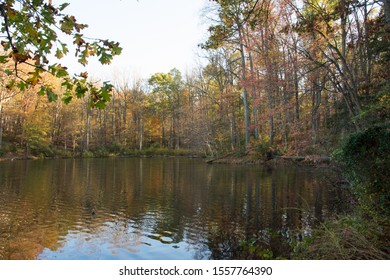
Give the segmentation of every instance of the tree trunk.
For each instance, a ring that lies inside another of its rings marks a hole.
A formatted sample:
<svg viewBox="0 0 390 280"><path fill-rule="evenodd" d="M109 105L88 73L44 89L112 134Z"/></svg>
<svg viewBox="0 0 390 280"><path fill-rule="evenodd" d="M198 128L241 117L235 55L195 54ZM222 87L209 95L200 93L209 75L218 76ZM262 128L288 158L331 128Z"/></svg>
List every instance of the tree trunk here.
<svg viewBox="0 0 390 280"><path fill-rule="evenodd" d="M249 108L247 92L245 83L247 82L246 79L246 64L244 47L243 40L242 27L240 26L238 27L239 37L239 46L241 58L242 76L242 81L244 84L242 88L242 94L244 109L244 116L245 136L245 147L247 147L249 143L249 136L250 138L249 129L249 121L250 123L249 116Z"/></svg>
<svg viewBox="0 0 390 280"><path fill-rule="evenodd" d="M86 110L86 128L85 135L86 139L85 146L86 150L89 150L90 142L91 124L91 111L88 107Z"/></svg>
<svg viewBox="0 0 390 280"><path fill-rule="evenodd" d="M297 59L298 58L294 57L293 67L294 75L293 73L294 81L294 85L295 103L295 118L297 122L300 118L300 114L299 97L299 83L298 74ZM295 52L297 51L296 49ZM296 53L295 55L297 55Z"/></svg>
<svg viewBox="0 0 390 280"><path fill-rule="evenodd" d="M315 80L313 81L312 100L312 117L311 115L312 121L312 143L315 144L317 143L318 135L318 131L320 123L319 106L320 108L321 98L321 92L322 90L319 84L319 78L316 74L315 76Z"/></svg>
<svg viewBox="0 0 390 280"><path fill-rule="evenodd" d="M140 103L141 103L139 107L139 138L139 151L142 151L143 145L143 113L142 102L142 98Z"/></svg>
<svg viewBox="0 0 390 280"><path fill-rule="evenodd" d="M254 82L253 84L254 79L255 81L255 72L251 52L248 52L250 65L251 80L252 84L251 93L253 100L257 100L256 99L257 93L257 88ZM253 113L254 137L257 141L260 137L258 119L258 112L259 110L257 105L255 101L254 101L253 108Z"/></svg>

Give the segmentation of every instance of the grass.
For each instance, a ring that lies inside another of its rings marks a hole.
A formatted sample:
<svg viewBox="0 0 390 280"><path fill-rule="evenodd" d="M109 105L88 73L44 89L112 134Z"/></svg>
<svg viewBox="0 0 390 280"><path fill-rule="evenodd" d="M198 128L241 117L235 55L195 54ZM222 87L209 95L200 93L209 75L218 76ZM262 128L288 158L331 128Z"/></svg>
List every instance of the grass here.
<svg viewBox="0 0 390 280"><path fill-rule="evenodd" d="M390 232L389 219L384 217L379 217L368 219L367 217L363 217L361 213L357 213L339 217L336 219L325 222L316 229L312 238L303 240L302 242L295 245L294 252L292 258L297 259L316 259L349 260L386 260L390 259Z"/></svg>

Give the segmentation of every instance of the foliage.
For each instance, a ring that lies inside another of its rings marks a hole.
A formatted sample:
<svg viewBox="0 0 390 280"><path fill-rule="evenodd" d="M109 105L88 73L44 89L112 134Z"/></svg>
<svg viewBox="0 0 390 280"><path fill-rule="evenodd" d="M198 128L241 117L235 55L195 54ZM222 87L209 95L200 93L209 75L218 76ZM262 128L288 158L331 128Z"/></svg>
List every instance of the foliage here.
<svg viewBox="0 0 390 280"><path fill-rule="evenodd" d="M104 147L98 147L92 151L94 156L99 157L108 157L110 156L110 152ZM89 157L91 157L90 155Z"/></svg>
<svg viewBox="0 0 390 280"><path fill-rule="evenodd" d="M271 159L279 153L272 147L271 147L269 143L258 143L255 147L256 154L261 158L267 159L267 160Z"/></svg>
<svg viewBox="0 0 390 280"><path fill-rule="evenodd" d="M90 57L97 57L102 64L109 64L115 56L120 54L122 50L117 42L100 39L88 39L81 33L88 26L78 22L75 17L63 12L70 3L65 3L55 6L43 0L30 1L26 0L7 0L0 3L1 27L1 32L6 40L0 41L6 55L0 56L0 63L9 65L3 71L10 79L7 85L8 90L17 89L23 91L33 87L39 95L46 95L49 101L55 101L58 97L53 88L52 84L46 82L44 78L45 73L63 80L62 85L65 89L64 102L69 104L74 94L79 98L84 96L86 92L90 92L90 106L101 108L110 100L110 91L112 87L107 83L98 88L86 80L89 74L85 72L72 78L69 74L67 67L54 61L53 54L58 61L69 53L69 45L60 38L60 33L72 39L76 50L75 54L80 64L86 65ZM30 71L22 71L22 66L28 66Z"/></svg>
<svg viewBox="0 0 390 280"><path fill-rule="evenodd" d="M218 24L210 26L208 30L210 34L209 39L201 46L206 49L216 49L230 42L235 39L243 26L247 24L253 28L259 23L260 15L259 10L255 9L259 1L249 0L242 1L234 0L214 1L218 3L218 14L219 20Z"/></svg>
<svg viewBox="0 0 390 280"><path fill-rule="evenodd" d="M247 259L255 259L270 260L274 259L274 255L272 251L268 246L264 246L264 244L260 245L257 238L253 237L249 241L243 240L240 244L240 248L242 252L248 255Z"/></svg>
<svg viewBox="0 0 390 280"><path fill-rule="evenodd" d="M369 220L358 215L341 216L334 220L328 221L324 223L314 231L314 236L309 238L304 238L302 241L295 243L292 256L293 259L307 259L350 260L362 259L369 260L385 260L389 259L388 245L390 233L388 226L389 221L387 217L380 220Z"/></svg>
<svg viewBox="0 0 390 280"><path fill-rule="evenodd" d="M86 150L84 150L81 155L83 158L91 158L95 157L95 156L92 151Z"/></svg>
<svg viewBox="0 0 390 280"><path fill-rule="evenodd" d="M169 149L174 147L174 139L176 139L175 147L180 148L180 143L177 142L179 132L178 125L180 121L180 115L179 108L183 92L182 84L183 85L181 73L177 69L173 69L168 73L156 73L149 78L148 83L152 88L152 99L149 101L154 114L160 117L161 123L161 144L164 145L168 142ZM166 141L165 132L167 130L165 125L169 116L170 120L169 133L168 141Z"/></svg>
<svg viewBox="0 0 390 280"><path fill-rule="evenodd" d="M340 159L343 164L347 176L352 182L353 191L363 207L367 207L368 210L373 210L379 213L390 213L390 188L389 184L390 172L390 127L388 123L384 125L371 127L364 131L355 133L351 135L343 147L340 155Z"/></svg>
<svg viewBox="0 0 390 280"><path fill-rule="evenodd" d="M215 21L210 24L208 41L203 44L207 61L206 65L194 69L185 75L174 69L166 73L157 73L144 80L136 80L133 85L126 79L114 88L107 82L99 86L88 81L88 72L70 78L64 65L53 62L49 53L57 55L57 59L69 54L68 47L61 39L60 32L73 39L78 60L83 64L94 55L104 63L121 52L119 46L114 42L84 38L82 34L86 27L71 16L65 14L66 4L55 7L42 1L2 1L2 32L6 53L1 58L0 121L4 136L21 151L25 142L40 142L55 151L77 154L86 149L96 154L165 154L165 149L190 150L214 157L229 154L250 157L270 157L281 153L291 156L316 154L325 155L332 150L352 132L375 124L379 125L389 119L389 87L386 55L388 42L383 25L383 16L371 3L361 2L358 6L346 0L347 15L342 11L337 1L304 1L300 7L289 1L213 1ZM36 128L34 133L24 128L27 124ZM24 54L31 57L22 62L24 58L14 54ZM53 102L44 104L42 94ZM38 98L32 98L34 91L39 94ZM93 106L104 110L90 110ZM72 106L62 106L72 101ZM39 39L29 40L34 35Z"/></svg>

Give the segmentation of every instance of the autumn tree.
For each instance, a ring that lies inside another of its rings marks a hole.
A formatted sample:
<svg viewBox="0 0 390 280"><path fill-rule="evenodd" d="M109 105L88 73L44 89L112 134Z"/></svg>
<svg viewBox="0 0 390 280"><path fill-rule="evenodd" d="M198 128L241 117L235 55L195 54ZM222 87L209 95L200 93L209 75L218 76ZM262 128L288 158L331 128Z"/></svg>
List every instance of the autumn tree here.
<svg viewBox="0 0 390 280"><path fill-rule="evenodd" d="M372 66L375 62L375 56L370 42L373 30L370 26L374 19L378 15L375 9L375 3L343 1L305 1L303 9L297 9L298 19L298 30L301 36L306 38L310 33L313 39L312 43L307 45L315 49L315 52L311 52L305 47L301 48L302 53L306 58L314 63L317 68L324 69L335 91L340 93L350 117L356 129L361 129L364 125L359 121L359 117L364 110L364 92L369 95L372 94L366 91L372 88L373 70Z"/></svg>
<svg viewBox="0 0 390 280"><path fill-rule="evenodd" d="M156 112L161 116L161 143L164 147L167 143L169 148L180 148L180 129L179 125L180 113L180 107L182 91L182 79L180 71L173 69L168 73L155 73L148 81L152 91ZM168 137L166 137L167 129L168 125ZM166 143L166 138L168 138L168 142Z"/></svg>
<svg viewBox="0 0 390 280"><path fill-rule="evenodd" d="M247 32L249 27L253 26L256 22L259 9L258 8L259 1L224 1L214 1L218 3L216 24L213 24L209 29L210 36L207 42L202 46L206 49L214 49L224 45L229 45L235 48L240 53L241 69L242 96L244 111L245 146L249 144L250 132L250 107L248 95L248 90L246 84L248 76L247 56L249 53Z"/></svg>

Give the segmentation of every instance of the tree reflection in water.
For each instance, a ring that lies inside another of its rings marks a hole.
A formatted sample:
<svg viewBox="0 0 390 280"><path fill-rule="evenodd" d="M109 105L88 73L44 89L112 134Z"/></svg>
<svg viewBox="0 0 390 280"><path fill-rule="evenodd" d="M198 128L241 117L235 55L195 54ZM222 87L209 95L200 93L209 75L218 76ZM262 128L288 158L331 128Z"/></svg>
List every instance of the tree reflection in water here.
<svg viewBox="0 0 390 280"><path fill-rule="evenodd" d="M329 175L329 171L300 168L265 169L259 166L207 165L201 160L178 158L113 158L103 159L73 160L55 160L0 163L0 259L223 259L250 259L274 257L289 258L289 244L298 236L310 235L311 228L338 209L333 206L334 198L330 194L328 185L322 178Z"/></svg>

